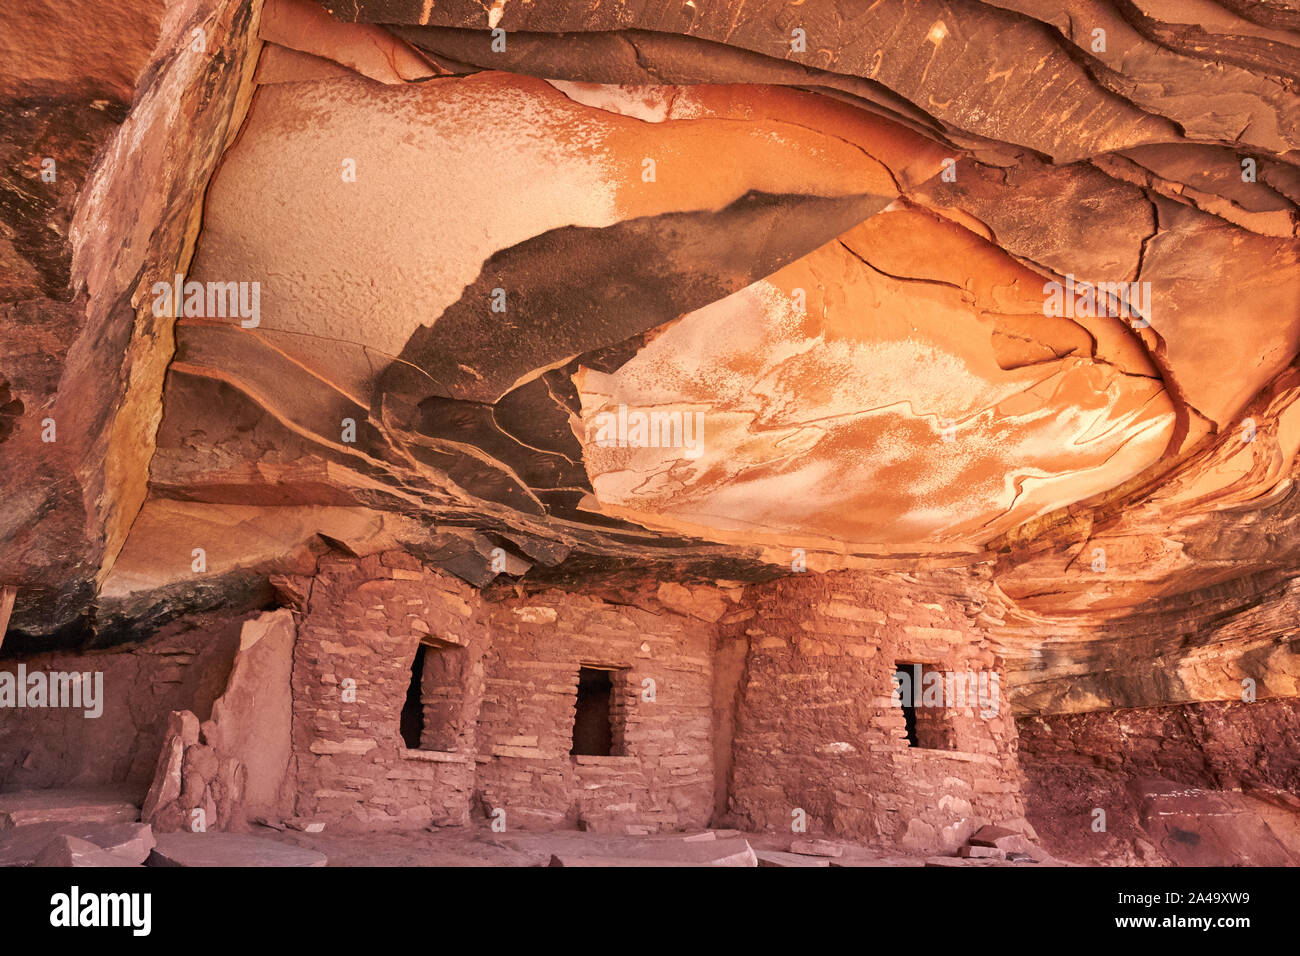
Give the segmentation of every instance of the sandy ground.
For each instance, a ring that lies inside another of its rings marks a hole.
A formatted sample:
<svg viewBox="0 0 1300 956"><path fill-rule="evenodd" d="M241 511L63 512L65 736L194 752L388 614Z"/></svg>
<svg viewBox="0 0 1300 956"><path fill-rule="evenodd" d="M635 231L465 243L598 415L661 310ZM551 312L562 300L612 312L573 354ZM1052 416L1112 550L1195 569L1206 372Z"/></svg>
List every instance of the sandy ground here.
<svg viewBox="0 0 1300 956"><path fill-rule="evenodd" d="M327 832L313 833L256 827L254 834L326 854L330 866L547 866L554 854L583 857L608 856L629 859L672 857L690 833L670 833L648 836L623 836L570 831L519 831L512 833L494 833L484 826L471 829L348 834ZM845 855L835 862L859 866L922 866L926 858L842 843ZM755 850L789 850L791 839L789 835L740 833ZM721 844L734 831L718 831ZM703 851L700 843L692 842L696 852Z"/></svg>

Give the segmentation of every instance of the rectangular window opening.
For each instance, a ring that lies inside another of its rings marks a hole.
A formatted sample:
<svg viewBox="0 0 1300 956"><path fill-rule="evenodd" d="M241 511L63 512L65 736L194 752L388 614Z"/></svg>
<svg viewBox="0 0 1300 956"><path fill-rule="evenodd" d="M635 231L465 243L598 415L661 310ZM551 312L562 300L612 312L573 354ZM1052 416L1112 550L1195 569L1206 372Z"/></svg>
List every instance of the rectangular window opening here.
<svg viewBox="0 0 1300 956"><path fill-rule="evenodd" d="M411 669L408 687L399 722L400 734L407 750L457 751L466 720L465 699L468 676L468 658L466 648L456 645L421 642L417 647Z"/></svg>
<svg viewBox="0 0 1300 956"><path fill-rule="evenodd" d="M897 661L893 677L897 699L903 712L907 743L910 748L938 750L954 750L952 713L942 699L943 673L922 663ZM935 683L936 679L941 683L936 685L941 691L937 694L925 694L926 687Z"/></svg>
<svg viewBox="0 0 1300 956"><path fill-rule="evenodd" d="M916 713L917 685L919 684L920 664L898 662L893 676L896 697L903 712L908 747L918 747Z"/></svg>
<svg viewBox="0 0 1300 956"><path fill-rule="evenodd" d="M416 653L412 664L409 684L404 704L400 716L400 733L407 749L419 749L424 728L424 715L422 689L424 667L428 646L422 643L417 646Z"/></svg>
<svg viewBox="0 0 1300 956"><path fill-rule="evenodd" d="M622 722L623 708L618 697L620 682L616 668L582 665L579 671L571 754L579 756L623 756Z"/></svg>

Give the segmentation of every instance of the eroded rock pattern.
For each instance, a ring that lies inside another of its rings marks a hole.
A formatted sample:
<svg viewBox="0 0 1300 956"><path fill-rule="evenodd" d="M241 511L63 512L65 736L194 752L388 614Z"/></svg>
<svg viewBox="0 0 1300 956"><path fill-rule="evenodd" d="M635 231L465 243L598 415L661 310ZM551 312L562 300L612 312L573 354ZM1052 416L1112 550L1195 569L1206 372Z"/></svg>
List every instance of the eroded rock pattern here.
<svg viewBox="0 0 1300 956"><path fill-rule="evenodd" d="M70 623L84 612L123 542L145 496L165 370L171 356L171 326L142 307L148 284L187 262L198 228L198 200L213 169L235 128L258 44L255 29L257 8L241 2L202 2L174 5L146 1L73 10L57 3L7 4L5 38L0 43L0 92L4 106L0 318L4 331L1 484L6 498L0 534L0 580L22 587L14 625L43 632Z"/></svg>
<svg viewBox="0 0 1300 956"><path fill-rule="evenodd" d="M787 812L771 795L808 768L768 754L778 684L739 690L724 645L752 681L796 674L828 695L882 681L856 639L796 641L780 600L817 601L825 587L873 609L867 641L884 666L939 615L961 620L934 660L980 660L1002 673L1020 723L1141 709L1268 704L1285 726L1300 688L1295 640L1300 309L1300 15L1288 4L1227 0L1186 11L1156 0L921 0L850 9L831 3L545 4L399 0L133 3L85 16L48 3L24 4L0 44L0 489L0 584L10 655L135 640L212 611L235 621L277 604L318 626L336 610L363 632L368 608L325 604L322 566L400 554L392 567L501 600L584 590L610 606L650 606L715 627L711 678L735 700L713 716L736 742L669 812L662 780L635 784L644 819L707 822L707 791L750 826ZM1174 783L1236 787L1142 764L1121 787L1134 838L1110 855L1130 862L1186 862L1151 829L1159 815L1196 810ZM240 820L232 760L178 723L164 817L210 803L214 818ZM842 831L952 849L971 834L934 817L844 796L883 772L862 760L824 815ZM344 765L378 758L320 751L296 724L294 742L318 792L297 810L425 821L424 809L383 810L404 777L354 812ZM1021 816L1011 727L998 726L983 787L953 797L990 815ZM509 790L509 765L476 778L455 761L411 776L450 785L449 821ZM1065 745L1034 724L1035 758L1087 755L1112 726L1098 725ZM571 820L567 790L538 769L538 819ZM901 581L916 587L916 608L876 621ZM1272 812L1232 804L1244 842ZM1243 862L1291 861L1289 838ZM846 738L871 714L823 716ZM10 779L80 782L19 764ZM524 633L519 654L542 654L546 639ZM132 721L154 740L167 716ZM122 754L133 781L151 756ZM1055 770L1026 770L1040 792Z"/></svg>

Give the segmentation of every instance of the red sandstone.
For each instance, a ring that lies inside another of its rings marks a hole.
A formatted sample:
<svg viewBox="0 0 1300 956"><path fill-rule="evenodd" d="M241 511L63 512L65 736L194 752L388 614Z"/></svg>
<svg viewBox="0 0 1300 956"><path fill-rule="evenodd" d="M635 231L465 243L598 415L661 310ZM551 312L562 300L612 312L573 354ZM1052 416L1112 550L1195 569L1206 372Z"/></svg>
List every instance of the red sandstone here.
<svg viewBox="0 0 1300 956"><path fill-rule="evenodd" d="M1294 95L1300 19L1285 3L1221 0L1184 13L1165 3L911 2L848 12L833 2L547 4L406 0L144 0L68 5L0 0L0 495L0 863L57 867L456 862L594 867L704 865L836 869L855 866L1284 865L1300 864L1300 666L1293 623L1299 603L1300 108ZM178 276L219 289L257 283L256 315L172 313L150 291ZM18 668L65 696L102 674L103 715L27 696Z"/></svg>

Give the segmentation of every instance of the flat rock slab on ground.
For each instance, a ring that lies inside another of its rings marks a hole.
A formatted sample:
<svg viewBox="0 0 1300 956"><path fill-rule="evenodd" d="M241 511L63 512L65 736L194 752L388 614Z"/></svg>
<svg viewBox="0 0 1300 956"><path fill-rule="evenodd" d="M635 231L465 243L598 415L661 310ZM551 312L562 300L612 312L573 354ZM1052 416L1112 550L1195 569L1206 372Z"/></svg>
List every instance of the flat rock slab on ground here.
<svg viewBox="0 0 1300 956"><path fill-rule="evenodd" d="M1003 859L1007 857L1006 852L994 847L978 845L968 845L960 848L958 852L958 856L964 858L978 858Z"/></svg>
<svg viewBox="0 0 1300 956"><path fill-rule="evenodd" d="M157 844L148 858L148 865L166 867L324 867L328 861L324 854L260 837L246 834L217 832L201 833L179 833L157 834Z"/></svg>
<svg viewBox="0 0 1300 956"><path fill-rule="evenodd" d="M665 837L678 839L688 842L704 842L738 837L742 836L740 831L732 829L721 829L717 830L707 830L700 832L676 833L669 833L664 835Z"/></svg>
<svg viewBox="0 0 1300 956"><path fill-rule="evenodd" d="M643 842L615 852L557 852L552 855L549 866L684 866L755 867L759 863L754 851L743 837L696 842L659 840Z"/></svg>
<svg viewBox="0 0 1300 956"><path fill-rule="evenodd" d="M1013 848L1023 837L1015 831L1002 827L991 825L985 825L972 835L968 841L971 845L1002 849Z"/></svg>
<svg viewBox="0 0 1300 956"><path fill-rule="evenodd" d="M1050 858L1040 861L1027 857L1020 859L978 858L948 857L930 857L925 860L925 867L1061 867L1074 865Z"/></svg>
<svg viewBox="0 0 1300 956"><path fill-rule="evenodd" d="M43 850L62 837L68 837L88 842L118 858L118 865L136 865L144 863L155 843L151 828L147 823L55 823L29 825L0 832L0 867L25 866L33 865Z"/></svg>
<svg viewBox="0 0 1300 956"><path fill-rule="evenodd" d="M833 858L828 861L831 868L869 868L892 867L923 867L926 861L923 857L907 855L879 854L881 855L858 855Z"/></svg>
<svg viewBox="0 0 1300 956"><path fill-rule="evenodd" d="M32 866L54 868L119 867L136 865L88 841L67 835L62 835L57 837L40 852Z"/></svg>
<svg viewBox="0 0 1300 956"><path fill-rule="evenodd" d="M123 823L140 821L139 803L120 789L54 789L18 791L0 794L0 831L20 827L49 823Z"/></svg>
<svg viewBox="0 0 1300 956"><path fill-rule="evenodd" d="M1050 854L1030 841L1020 833L1001 827L986 825L969 838L968 843L972 849L980 847L999 850L1006 854L1015 853L1021 854L1039 862L1045 862L1051 859Z"/></svg>
<svg viewBox="0 0 1300 956"><path fill-rule="evenodd" d="M580 856L569 854L552 854L548 867L590 868L595 867L606 868L629 867L639 868L646 867L675 867L687 865L669 860L658 859L603 856Z"/></svg>
<svg viewBox="0 0 1300 956"><path fill-rule="evenodd" d="M722 865L729 854L717 856L719 847L727 848L736 838L736 831L714 830L714 840L690 840L685 837L700 834L665 832L648 837L590 833L576 830L491 832L483 826L426 831L382 831L370 833L307 832L264 830L258 836L284 845L316 850L328 856L330 866L392 866L415 867L440 866L502 866L523 867L570 866L593 867L648 867ZM927 857L879 847L843 843L843 857L824 858L832 868L924 867ZM758 851L787 853L791 836L768 832L746 832L742 838L754 854L754 862L745 862L745 848L735 843L740 852L737 865L756 866ZM674 858L673 845L705 854L703 858ZM979 863L952 858L954 865ZM819 858L803 857L816 866Z"/></svg>
<svg viewBox="0 0 1300 956"><path fill-rule="evenodd" d="M810 856L838 858L842 856L844 851L843 846L825 840L815 839L796 839L791 842L790 853Z"/></svg>
<svg viewBox="0 0 1300 956"><path fill-rule="evenodd" d="M925 860L925 867L956 867L960 868L983 867L1010 867L1026 865L1033 866L1033 863L1019 864L1002 859L982 858L938 857L932 857Z"/></svg>
<svg viewBox="0 0 1300 956"><path fill-rule="evenodd" d="M756 854L759 867L773 867L788 868L815 867L830 868L830 859L822 857L768 850L758 850Z"/></svg>

